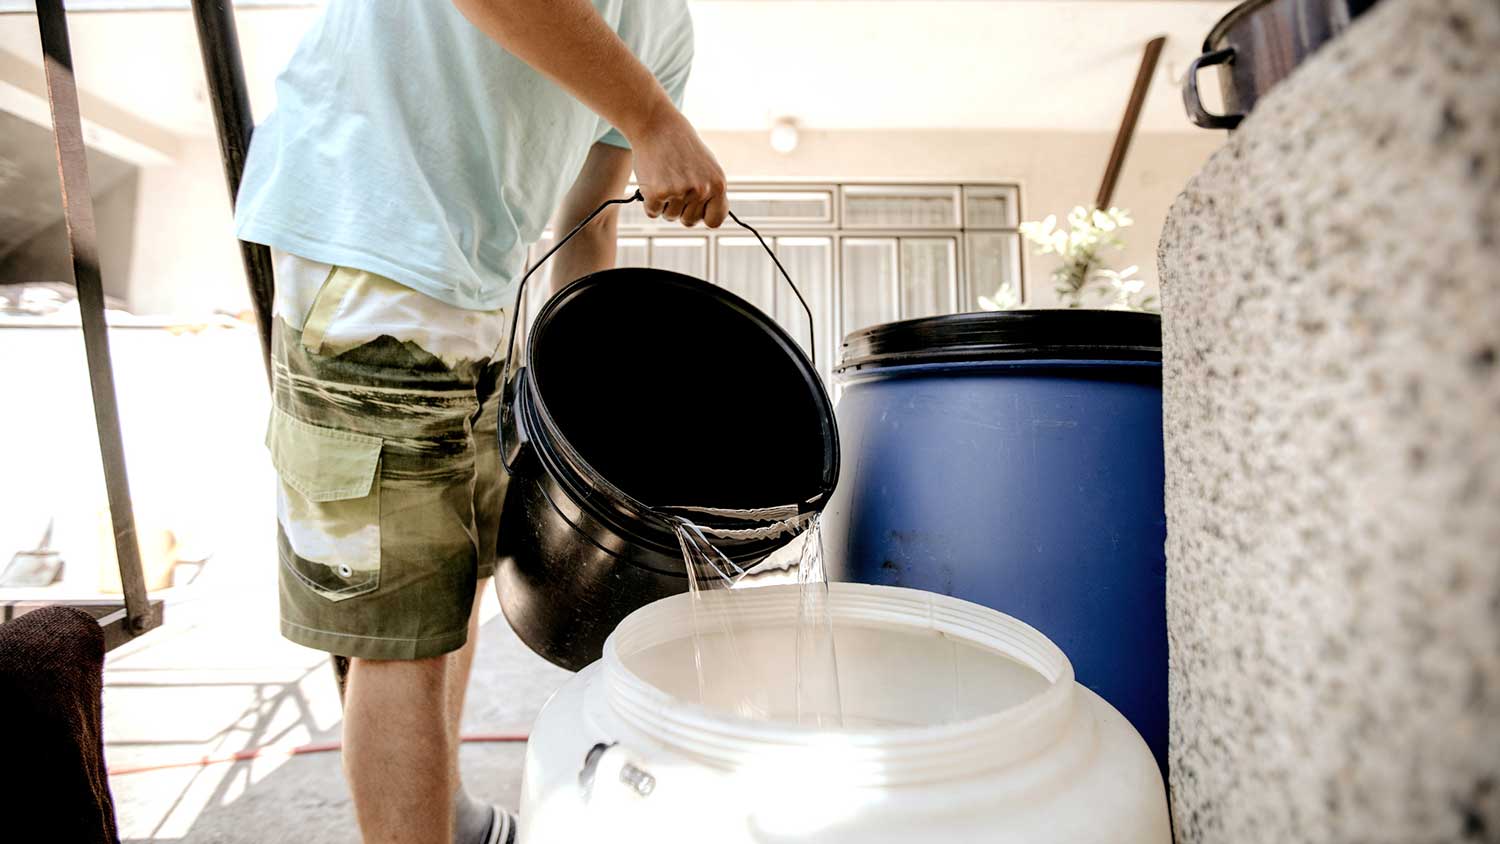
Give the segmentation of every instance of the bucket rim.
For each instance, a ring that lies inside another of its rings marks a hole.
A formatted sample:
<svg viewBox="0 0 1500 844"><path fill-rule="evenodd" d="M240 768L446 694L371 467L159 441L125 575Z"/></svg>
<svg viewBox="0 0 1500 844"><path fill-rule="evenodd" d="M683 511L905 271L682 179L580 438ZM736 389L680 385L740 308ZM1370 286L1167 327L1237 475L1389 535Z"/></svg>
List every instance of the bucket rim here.
<svg viewBox="0 0 1500 844"><path fill-rule="evenodd" d="M726 304L764 329L793 360L806 385L812 387L826 441L831 441L832 449L826 449L818 493L797 503L799 513L821 512L833 495L840 472L840 446L833 404L820 377L802 348L773 318L733 292L693 276L655 268L621 267L602 270L576 279L550 298L532 323L517 380L521 382L517 397L524 422L545 436L532 436L533 450L575 500L627 538L669 554L679 552L675 531L678 518L637 499L597 471L573 446L555 422L547 406L535 364L536 340L544 335L560 310L599 284L619 284L624 280L612 278L624 274L632 275L632 285L646 281L678 287ZM730 559L757 557L786 544L787 536L753 540L715 542Z"/></svg>

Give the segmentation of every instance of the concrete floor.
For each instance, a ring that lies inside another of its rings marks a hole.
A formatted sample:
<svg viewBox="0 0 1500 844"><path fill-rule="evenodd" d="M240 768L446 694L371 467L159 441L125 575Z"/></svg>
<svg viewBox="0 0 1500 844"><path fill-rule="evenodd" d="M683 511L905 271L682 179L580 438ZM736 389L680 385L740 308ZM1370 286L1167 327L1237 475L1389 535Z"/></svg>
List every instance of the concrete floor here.
<svg viewBox="0 0 1500 844"><path fill-rule="evenodd" d="M104 735L121 836L125 842L139 842L353 844L359 842L337 752L291 757L271 753L254 760L122 774L123 769L226 756L255 747L283 748L339 739L340 707L328 657L282 640L277 631L273 556L259 553L212 560L200 580L168 604L165 626L112 653L105 668ZM534 656L511 632L492 593L486 598L479 648L465 716L465 734L525 732L552 691L571 675ZM473 796L514 809L518 800L524 744L469 744L461 751L465 782Z"/></svg>

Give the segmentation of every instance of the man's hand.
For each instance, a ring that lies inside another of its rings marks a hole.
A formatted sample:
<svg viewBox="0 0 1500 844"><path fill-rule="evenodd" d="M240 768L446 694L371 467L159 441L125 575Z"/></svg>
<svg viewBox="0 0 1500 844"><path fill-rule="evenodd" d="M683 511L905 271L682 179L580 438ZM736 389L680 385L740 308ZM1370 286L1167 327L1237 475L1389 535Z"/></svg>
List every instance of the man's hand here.
<svg viewBox="0 0 1500 844"><path fill-rule="evenodd" d="M470 21L508 51L558 83L624 134L635 150L635 167L649 216L681 221L690 226L702 221L714 228L722 223L727 213L723 170L649 70L640 63L587 0L451 0Z"/></svg>
<svg viewBox="0 0 1500 844"><path fill-rule="evenodd" d="M680 221L685 226L693 226L701 221L712 227L719 227L727 216L727 200L723 170L686 118L676 108L669 108L661 120L640 131L637 137L629 137L635 152L634 167L648 216Z"/></svg>

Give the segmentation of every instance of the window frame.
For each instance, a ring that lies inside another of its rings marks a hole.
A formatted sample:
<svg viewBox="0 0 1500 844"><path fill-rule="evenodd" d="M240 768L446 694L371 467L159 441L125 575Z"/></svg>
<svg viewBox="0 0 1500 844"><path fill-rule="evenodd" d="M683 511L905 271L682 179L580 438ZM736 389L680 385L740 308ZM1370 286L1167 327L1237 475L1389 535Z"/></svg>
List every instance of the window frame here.
<svg viewBox="0 0 1500 844"><path fill-rule="evenodd" d="M767 237L807 237L831 234L837 239L845 236L898 237L956 236L957 312L965 312L982 291L971 290L967 234L976 233L1002 233L1014 235L1018 246L1013 271L1020 302L1029 301L1031 291L1027 278L1027 256L1019 235L1019 225L1024 219L1022 187L1018 181L882 181L878 180L789 182L741 180L729 185L730 193L828 193L831 197L831 218L825 222L785 224L760 218L746 220ZM952 189L957 196L959 223L957 227L862 226L849 228L844 222L845 194L850 187L860 193L885 189L898 194ZM703 237L734 236L734 222L728 221L718 230L684 229L677 223L663 220L629 223L622 219L618 227L620 237ZM1011 201L1013 224L1000 226L970 226L968 200L971 195L1007 195ZM709 243L709 278L715 273L716 247ZM841 261L836 260L833 271L836 278L842 279ZM843 248L836 242L834 246L836 258Z"/></svg>
<svg viewBox="0 0 1500 844"><path fill-rule="evenodd" d="M1021 303L1030 299L1025 248L1018 227L1024 218L1022 186L1018 181L973 181L951 182L935 180L770 181L738 180L729 185L730 194L818 194L827 195L829 212L825 218L802 218L784 221L759 217L745 219L773 245L779 238L826 238L829 244L830 298L828 313L819 315L814 333L829 337L818 339L819 367L827 377L836 364L835 355L848 332L845 326L844 239L892 239L896 247L897 319L905 319L905 281L901 266L905 240L951 238L954 246L951 295L957 307L948 313L972 312L977 306L977 296L991 292L975 290L970 271L970 236L977 234L1004 234L1014 243L1014 257L1007 274L1014 280ZM949 194L956 200L957 226L870 225L851 227L844 225L848 194L878 194L883 190L895 196ZM751 236L731 221L715 230L698 227L686 230L677 222L622 215L616 230L620 240L646 241L648 266L654 263L657 240L690 239L705 243L706 280L716 279L719 268L719 239ZM971 225L969 205L970 197L1005 197L1010 203L1005 225ZM776 296L787 295L781 279L774 274ZM544 238L554 235L550 227Z"/></svg>

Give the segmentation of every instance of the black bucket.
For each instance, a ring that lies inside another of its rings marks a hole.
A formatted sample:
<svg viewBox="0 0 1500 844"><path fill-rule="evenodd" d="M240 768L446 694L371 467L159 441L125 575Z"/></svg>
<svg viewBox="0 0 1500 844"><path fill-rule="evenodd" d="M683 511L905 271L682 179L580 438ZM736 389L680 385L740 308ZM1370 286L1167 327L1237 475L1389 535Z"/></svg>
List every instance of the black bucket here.
<svg viewBox="0 0 1500 844"><path fill-rule="evenodd" d="M732 535L741 522L683 508L748 511L772 508L791 514L819 513L833 491L838 477L839 449L832 405L812 363L790 336L766 314L724 289L688 276L654 269L622 268L595 273L574 282L547 301L531 329L522 367L506 380L500 447L510 476L501 518L497 580L502 608L511 627L532 650L557 665L576 670L599 658L605 638L628 613L652 601L687 590L685 567L674 529L682 514L708 529L725 529L712 544L745 569L790 541L796 531L745 531L747 536Z"/></svg>

